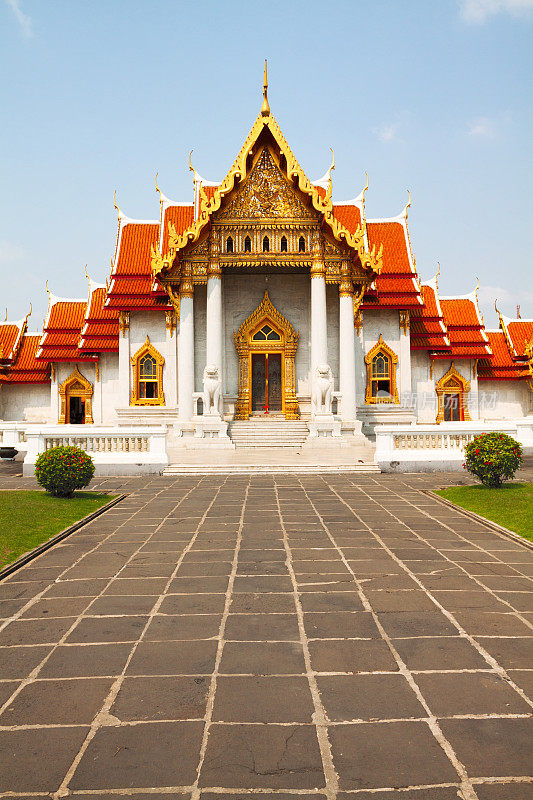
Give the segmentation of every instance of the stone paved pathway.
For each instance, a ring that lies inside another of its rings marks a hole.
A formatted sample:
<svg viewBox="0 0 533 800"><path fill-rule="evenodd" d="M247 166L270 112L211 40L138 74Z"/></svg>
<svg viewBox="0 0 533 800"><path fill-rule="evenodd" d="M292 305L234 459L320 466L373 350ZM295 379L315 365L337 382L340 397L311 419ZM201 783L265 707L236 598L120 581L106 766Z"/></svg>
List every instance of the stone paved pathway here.
<svg viewBox="0 0 533 800"><path fill-rule="evenodd" d="M268 799L409 800L527 800L533 798L532 766L533 624L533 552L444 507L418 490L443 483L443 476L285 476L103 480L97 486L131 492L123 502L0 584L0 747L0 791L9 796L71 796L92 800L121 796L149 800L172 797L190 800ZM0 487L31 485L27 480L5 477Z"/></svg>

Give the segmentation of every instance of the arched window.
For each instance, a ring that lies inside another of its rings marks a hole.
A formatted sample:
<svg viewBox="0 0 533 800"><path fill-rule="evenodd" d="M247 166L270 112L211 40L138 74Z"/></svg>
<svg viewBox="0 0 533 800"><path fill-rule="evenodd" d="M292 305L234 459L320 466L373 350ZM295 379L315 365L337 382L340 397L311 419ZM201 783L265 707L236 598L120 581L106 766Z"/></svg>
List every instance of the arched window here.
<svg viewBox="0 0 533 800"><path fill-rule="evenodd" d="M365 357L365 362L367 366L367 377L366 404L383 403L399 403L396 385L396 366L399 358L386 344L380 334L378 342Z"/></svg>
<svg viewBox="0 0 533 800"><path fill-rule="evenodd" d="M270 248L269 238L265 235L263 239L262 246L263 252L269 252Z"/></svg>
<svg viewBox="0 0 533 800"><path fill-rule="evenodd" d="M436 390L438 401L438 406L436 422L438 424L443 421L447 422L460 421L469 421L470 417L467 404L467 395L470 390L470 383L454 368L453 361L447 373L440 379L436 385Z"/></svg>
<svg viewBox="0 0 533 800"><path fill-rule="evenodd" d="M306 248L305 238L302 236L300 236L299 239L299 252L305 252Z"/></svg>
<svg viewBox="0 0 533 800"><path fill-rule="evenodd" d="M266 324L256 332L252 337L252 341L280 341L281 337L279 333L273 329L270 325Z"/></svg>
<svg viewBox="0 0 533 800"><path fill-rule="evenodd" d="M63 383L59 385L60 405L59 424L93 424L92 407L93 386L79 370L77 365L75 369L71 374Z"/></svg>
<svg viewBox="0 0 533 800"><path fill-rule="evenodd" d="M232 236L228 236L226 242L226 252L229 253L233 253L234 251L234 244Z"/></svg>
<svg viewBox="0 0 533 800"><path fill-rule="evenodd" d="M131 405L163 405L165 401L163 389L163 372L164 358L153 346L147 337L145 343L135 354L131 360L133 371L133 384L131 396Z"/></svg>
<svg viewBox="0 0 533 800"><path fill-rule="evenodd" d="M287 252L288 250L288 241L285 235L283 235L281 239L280 250L282 252Z"/></svg>
<svg viewBox="0 0 533 800"><path fill-rule="evenodd" d="M249 236L246 236L244 242L244 252L251 252L251 240Z"/></svg>

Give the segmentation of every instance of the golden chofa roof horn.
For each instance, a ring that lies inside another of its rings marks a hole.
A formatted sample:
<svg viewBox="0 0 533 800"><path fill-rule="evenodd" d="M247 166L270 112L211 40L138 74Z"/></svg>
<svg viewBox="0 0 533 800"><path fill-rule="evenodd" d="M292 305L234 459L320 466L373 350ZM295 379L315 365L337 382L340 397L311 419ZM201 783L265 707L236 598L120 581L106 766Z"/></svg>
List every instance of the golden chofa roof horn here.
<svg viewBox="0 0 533 800"><path fill-rule="evenodd" d="M261 116L270 116L270 109L268 99L268 88L267 65L267 60L265 59L264 75L263 86L263 101L261 109Z"/></svg>

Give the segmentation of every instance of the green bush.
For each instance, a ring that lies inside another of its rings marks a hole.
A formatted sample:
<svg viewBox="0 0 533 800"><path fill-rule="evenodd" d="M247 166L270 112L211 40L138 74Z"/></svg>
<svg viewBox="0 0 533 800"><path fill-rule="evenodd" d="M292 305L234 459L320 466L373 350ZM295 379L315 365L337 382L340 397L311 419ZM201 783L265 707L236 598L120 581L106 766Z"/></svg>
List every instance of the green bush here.
<svg viewBox="0 0 533 800"><path fill-rule="evenodd" d="M49 450L41 454L36 461L35 474L38 483L52 495L58 497L72 497L74 491L88 485L92 478L95 470L92 458L79 448L68 446L61 446Z"/></svg>
<svg viewBox="0 0 533 800"><path fill-rule="evenodd" d="M478 478L483 484L489 487L500 487L504 479L512 479L522 463L522 448L519 442L505 434L496 432L477 435L465 448L466 459L463 467Z"/></svg>

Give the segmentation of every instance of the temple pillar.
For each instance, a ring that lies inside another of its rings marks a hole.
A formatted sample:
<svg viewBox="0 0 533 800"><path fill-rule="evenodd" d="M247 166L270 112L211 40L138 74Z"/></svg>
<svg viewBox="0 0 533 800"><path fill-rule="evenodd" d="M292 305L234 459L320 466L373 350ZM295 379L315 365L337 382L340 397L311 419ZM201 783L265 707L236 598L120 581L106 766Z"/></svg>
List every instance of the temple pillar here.
<svg viewBox="0 0 533 800"><path fill-rule="evenodd" d="M328 364L327 335L327 317L326 294L325 266L318 232L313 243L313 263L311 269L311 386L316 378L316 367L322 364Z"/></svg>
<svg viewBox="0 0 533 800"><path fill-rule="evenodd" d="M193 417L194 405L193 401L194 383L194 292L191 267L184 269L180 287L180 320L178 340L178 399L179 419L184 420L189 420Z"/></svg>
<svg viewBox="0 0 533 800"><path fill-rule="evenodd" d="M356 416L356 364L355 341L353 297L353 284L349 277L348 268L343 263L343 278L339 286L339 387L341 395L341 416L343 420L354 420Z"/></svg>
<svg viewBox="0 0 533 800"><path fill-rule="evenodd" d="M223 387L223 336L222 313L222 276L219 255L219 246L218 239L212 232L210 244L210 258L208 267L206 321L206 366L215 367L218 371L218 377ZM223 401L221 397L219 410L223 411Z"/></svg>

